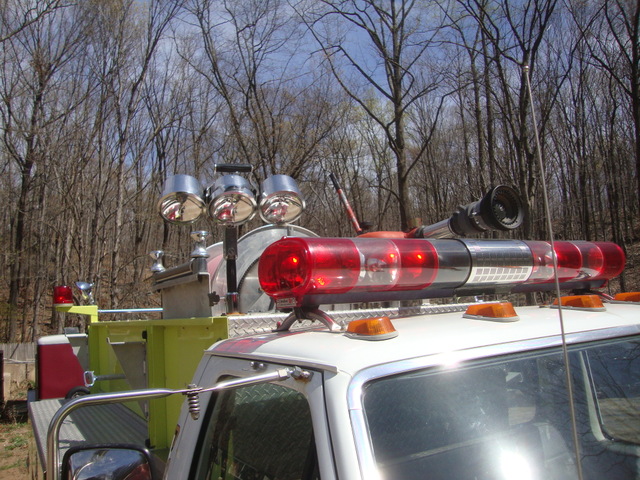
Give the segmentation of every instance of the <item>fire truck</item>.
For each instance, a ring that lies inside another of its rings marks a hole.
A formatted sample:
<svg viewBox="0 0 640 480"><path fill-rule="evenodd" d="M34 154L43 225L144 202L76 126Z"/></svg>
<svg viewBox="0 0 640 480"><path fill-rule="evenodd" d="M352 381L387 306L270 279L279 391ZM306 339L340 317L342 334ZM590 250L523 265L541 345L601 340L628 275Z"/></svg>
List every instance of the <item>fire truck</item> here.
<svg viewBox="0 0 640 480"><path fill-rule="evenodd" d="M158 206L163 219L172 223L191 223L206 213L224 228L224 241L207 247L207 231L193 232L194 248L187 263L166 268L161 251L152 252L153 289L162 297L162 318L109 321L95 305L74 305L70 288L57 288L54 300L57 310L86 316L88 332L46 337L39 344L39 396L28 403L34 433L29 466L32 478L63 479L343 479L628 479L640 477L640 292L608 294L605 286L623 271L626 259L622 249L613 243L581 241L527 241L475 237L491 231L515 229L522 221L522 207L513 188L498 185L478 201L459 208L448 220L406 232L364 232L351 214L358 235L351 238L323 238L294 224L306 206L293 179L280 175L268 178L256 192L243 176L245 165L222 165L217 168L222 175L206 190L193 178L182 174L168 179ZM267 225L239 237L238 230L258 212ZM542 299L539 305L520 306L521 293ZM90 285L80 284L87 298Z"/></svg>

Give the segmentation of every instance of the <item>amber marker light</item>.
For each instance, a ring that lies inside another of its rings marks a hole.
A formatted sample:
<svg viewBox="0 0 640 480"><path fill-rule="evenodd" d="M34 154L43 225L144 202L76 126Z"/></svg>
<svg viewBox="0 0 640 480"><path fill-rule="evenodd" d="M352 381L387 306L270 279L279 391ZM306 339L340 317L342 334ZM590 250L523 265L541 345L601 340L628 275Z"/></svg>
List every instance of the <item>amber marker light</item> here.
<svg viewBox="0 0 640 480"><path fill-rule="evenodd" d="M613 300L621 302L640 303L640 292L622 292L624 293L619 293L614 296Z"/></svg>
<svg viewBox="0 0 640 480"><path fill-rule="evenodd" d="M398 334L389 317L383 316L381 317L377 317L351 321L348 325L346 335L354 338L369 340L384 340L396 337Z"/></svg>
<svg viewBox="0 0 640 480"><path fill-rule="evenodd" d="M596 295L575 295L573 296L565 296L561 297L561 303L562 307L576 309L587 310L602 311L606 310L600 297ZM557 298L552 305L556 308L559 306Z"/></svg>
<svg viewBox="0 0 640 480"><path fill-rule="evenodd" d="M496 302L494 303L486 303L470 305L462 316L465 318L505 322L514 322L520 320L513 306L510 302Z"/></svg>

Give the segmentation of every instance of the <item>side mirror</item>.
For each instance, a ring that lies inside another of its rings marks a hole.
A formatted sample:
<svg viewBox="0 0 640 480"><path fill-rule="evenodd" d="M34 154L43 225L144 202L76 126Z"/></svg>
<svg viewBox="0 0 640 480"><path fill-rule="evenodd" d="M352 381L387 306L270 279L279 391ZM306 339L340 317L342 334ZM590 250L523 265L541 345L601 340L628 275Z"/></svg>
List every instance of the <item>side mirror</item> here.
<svg viewBox="0 0 640 480"><path fill-rule="evenodd" d="M152 480L150 457L147 451L137 446L116 446L95 447L97 446L71 448L65 454L62 465L62 478L68 480Z"/></svg>

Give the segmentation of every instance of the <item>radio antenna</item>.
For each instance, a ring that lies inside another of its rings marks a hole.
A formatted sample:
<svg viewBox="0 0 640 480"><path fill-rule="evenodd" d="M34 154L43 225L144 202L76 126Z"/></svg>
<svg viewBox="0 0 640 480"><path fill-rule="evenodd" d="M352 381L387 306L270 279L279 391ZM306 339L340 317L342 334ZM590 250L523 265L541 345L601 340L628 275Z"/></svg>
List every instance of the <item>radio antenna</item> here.
<svg viewBox="0 0 640 480"><path fill-rule="evenodd" d="M531 106L531 114L537 154L537 158L541 181L543 196L543 201L551 251L553 265L555 288L558 305L558 313L561 332L563 359L565 367L565 371L567 390L567 394L569 398L569 406L574 448L578 478L583 479L580 448L578 435L574 396L566 337L558 272L558 262L554 244L554 235L550 209L544 164L542 157L541 146L537 124L529 73L530 69L529 65L525 63L523 66L523 72L526 80L528 96Z"/></svg>

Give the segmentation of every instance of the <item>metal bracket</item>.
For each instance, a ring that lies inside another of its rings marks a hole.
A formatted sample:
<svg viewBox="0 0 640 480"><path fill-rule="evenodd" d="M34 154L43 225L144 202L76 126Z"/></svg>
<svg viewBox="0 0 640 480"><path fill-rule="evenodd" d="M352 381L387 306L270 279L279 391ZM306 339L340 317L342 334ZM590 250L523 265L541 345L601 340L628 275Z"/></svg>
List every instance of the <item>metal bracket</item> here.
<svg viewBox="0 0 640 480"><path fill-rule="evenodd" d="M208 295L209 301L209 305L212 306L216 305L220 302L221 298L216 292L210 292Z"/></svg>
<svg viewBox="0 0 640 480"><path fill-rule="evenodd" d="M297 321L309 320L310 321L318 321L327 327L332 332L343 332L343 327L332 319L329 315L315 307L309 308L301 307L293 308L293 311L287 318L277 325L274 331L289 331L293 324Z"/></svg>

